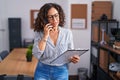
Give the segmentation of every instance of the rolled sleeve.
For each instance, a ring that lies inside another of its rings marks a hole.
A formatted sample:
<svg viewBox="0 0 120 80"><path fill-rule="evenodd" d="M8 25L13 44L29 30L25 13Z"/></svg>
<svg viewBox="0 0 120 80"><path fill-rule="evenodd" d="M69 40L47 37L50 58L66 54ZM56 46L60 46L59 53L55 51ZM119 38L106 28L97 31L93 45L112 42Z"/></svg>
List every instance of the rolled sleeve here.
<svg viewBox="0 0 120 80"><path fill-rule="evenodd" d="M39 44L39 40L41 40L41 37L39 32L35 32L34 45L33 46L32 53L37 59L41 59L40 58L42 55L44 51L42 51L40 50L38 44L39 46L38 42Z"/></svg>

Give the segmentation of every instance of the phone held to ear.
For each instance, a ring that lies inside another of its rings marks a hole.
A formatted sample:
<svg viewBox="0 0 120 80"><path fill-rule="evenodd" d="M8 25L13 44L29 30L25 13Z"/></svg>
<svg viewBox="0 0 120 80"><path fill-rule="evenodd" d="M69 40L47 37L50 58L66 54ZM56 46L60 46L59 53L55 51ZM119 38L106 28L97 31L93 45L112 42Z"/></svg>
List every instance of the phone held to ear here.
<svg viewBox="0 0 120 80"><path fill-rule="evenodd" d="M46 21L45 19L45 24L49 24L48 26L48 27L52 29L53 27L51 24L50 25L47 19Z"/></svg>
<svg viewBox="0 0 120 80"><path fill-rule="evenodd" d="M49 28L53 28L53 27L50 23L48 26Z"/></svg>
<svg viewBox="0 0 120 80"><path fill-rule="evenodd" d="M48 24L48 20L45 20L45 24Z"/></svg>

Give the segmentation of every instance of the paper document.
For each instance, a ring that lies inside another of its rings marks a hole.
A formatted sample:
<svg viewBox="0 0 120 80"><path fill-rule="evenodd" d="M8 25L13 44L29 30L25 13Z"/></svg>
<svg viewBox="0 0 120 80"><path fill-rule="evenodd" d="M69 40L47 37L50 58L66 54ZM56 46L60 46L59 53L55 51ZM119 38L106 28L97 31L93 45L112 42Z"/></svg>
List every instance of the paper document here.
<svg viewBox="0 0 120 80"><path fill-rule="evenodd" d="M87 49L83 49L85 50L68 50L56 58L52 61L51 60L51 64L65 64L70 62L70 59L69 61L70 57L71 57L75 55L79 55L80 56L89 50Z"/></svg>

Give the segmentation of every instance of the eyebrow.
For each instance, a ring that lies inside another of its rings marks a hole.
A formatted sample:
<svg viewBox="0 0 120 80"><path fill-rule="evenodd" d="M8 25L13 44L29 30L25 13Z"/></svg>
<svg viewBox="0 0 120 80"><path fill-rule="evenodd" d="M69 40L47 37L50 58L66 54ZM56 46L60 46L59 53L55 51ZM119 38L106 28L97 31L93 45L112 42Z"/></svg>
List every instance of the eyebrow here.
<svg viewBox="0 0 120 80"><path fill-rule="evenodd" d="M59 13L56 13L52 15L47 15L49 16L53 16Z"/></svg>

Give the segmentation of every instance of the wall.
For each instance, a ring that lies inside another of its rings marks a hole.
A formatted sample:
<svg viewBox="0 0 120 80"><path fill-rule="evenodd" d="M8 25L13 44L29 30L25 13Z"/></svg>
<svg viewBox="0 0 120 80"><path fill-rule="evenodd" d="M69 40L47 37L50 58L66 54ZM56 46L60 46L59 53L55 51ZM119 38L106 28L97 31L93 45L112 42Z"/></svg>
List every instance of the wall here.
<svg viewBox="0 0 120 80"><path fill-rule="evenodd" d="M6 18L6 14L5 16L6 12L5 14L5 6L6 8L5 4L6 5L4 0L1 0L0 3L0 29L5 31L0 31L0 51L5 50L9 50L8 39L8 29L6 25L7 25Z"/></svg>
<svg viewBox="0 0 120 80"><path fill-rule="evenodd" d="M120 9L119 11L120 7L120 3L119 5L120 1L120 0L112 0L113 4L113 19L115 19L119 21L120 23ZM120 29L120 24L119 27Z"/></svg>
<svg viewBox="0 0 120 80"><path fill-rule="evenodd" d="M4 4L5 5L0 6L2 10L1 9L0 11L2 11L2 15L1 13L0 16L4 15L3 20L0 19L3 23L2 27L6 27L7 33L8 31L8 26L7 19L10 17L20 17L22 20L22 39L27 38L33 38L34 36L33 30L30 29L30 10L33 9L39 9L44 3L49 2L55 2L61 5L62 5L63 8L65 12L66 16L66 23L65 27L66 25L69 29L70 27L70 17L71 19L70 14L71 16L70 11L70 5L73 4L88 4L88 8L87 12L88 10L87 17L87 29L83 30L72 30L74 39L75 48L86 48L90 49L90 42L91 28L91 0L9 0L11 1L7 0L1 0ZM72 75L76 75L77 73L77 68L81 67L85 67L89 69L90 63L90 51L89 49L89 52L88 52L80 57L81 58L79 63L75 64L70 64L69 71L71 76ZM9 46L8 44L9 42L7 41L7 44L4 44L8 47L6 48L10 48L7 46ZM8 34L6 38L7 39L9 34Z"/></svg>
<svg viewBox="0 0 120 80"><path fill-rule="evenodd" d="M94 1L113 1L111 0L91 0Z"/></svg>
<svg viewBox="0 0 120 80"><path fill-rule="evenodd" d="M87 10L88 14L87 12L87 29L83 30L72 30L74 35L73 38L74 36L74 40L75 48L85 48L90 49L90 45L91 33L91 0L76 0L72 1L74 0L69 0L69 7L70 9L70 5L73 4L87 4L88 8L87 6L88 9ZM77 69L76 68L84 67L84 68L88 68L89 70L90 65L89 67L90 63L90 51L86 53L80 57L80 62L77 64L71 65L70 68L70 73L72 74L76 74L77 73ZM69 12L69 16L71 15ZM69 19L69 22L70 20L71 16ZM68 23L70 24L72 23ZM73 67L77 67L75 68Z"/></svg>
<svg viewBox="0 0 120 80"><path fill-rule="evenodd" d="M33 38L34 34L33 35L33 30L30 29L30 10L33 9L39 9L44 3L51 2L56 2L62 5L62 7L66 7L68 2L67 0L66 1L60 0L59 1L53 0L49 1L51 0L43 0L45 1L41 0L35 0L37 1L31 0L19 0L21 1L17 0L10 0L12 1L5 0L1 0L0 3L0 7L1 5L0 10L0 27L2 27L2 29L5 29L4 36L3 35L2 38L4 37L4 40L1 41L1 38L0 40L1 42L4 41L3 43L5 44L1 47L4 49L10 50L9 49L9 41L8 34L9 36L8 32L9 34L8 30L9 32L8 27L8 18L11 17L20 17L22 19L22 23L21 26L22 24L21 30L22 28L22 40L25 38ZM63 5L64 1L66 4ZM65 11L67 11L66 9Z"/></svg>
<svg viewBox="0 0 120 80"><path fill-rule="evenodd" d="M31 0L23 0L17 1L19 0L15 1L17 0L8 1L6 0L6 8L5 6L6 10L5 8L6 12L6 18L11 17L18 17L22 18L22 39L27 38L33 38L33 30L30 29L30 10L33 9L39 9L43 4L51 1L47 0L41 1L43 0L35 0L37 1ZM58 1L57 1L57 3L62 4L63 1L60 0ZM51 0L53 1L51 2L56 2L55 0ZM66 6L68 5L63 5L63 7ZM67 1L65 1L63 2L67 3ZM14 5L13 3L14 1Z"/></svg>

